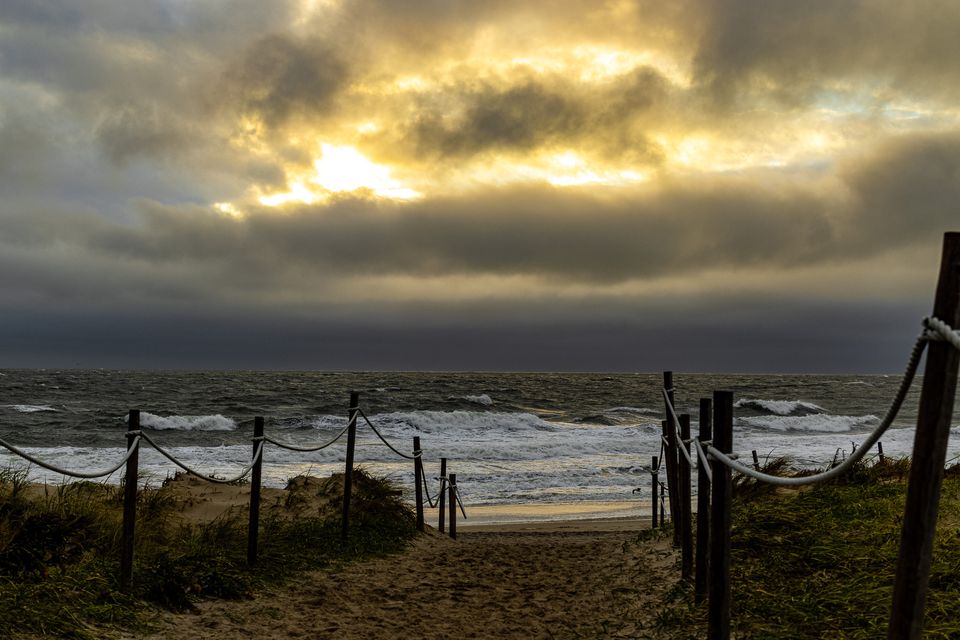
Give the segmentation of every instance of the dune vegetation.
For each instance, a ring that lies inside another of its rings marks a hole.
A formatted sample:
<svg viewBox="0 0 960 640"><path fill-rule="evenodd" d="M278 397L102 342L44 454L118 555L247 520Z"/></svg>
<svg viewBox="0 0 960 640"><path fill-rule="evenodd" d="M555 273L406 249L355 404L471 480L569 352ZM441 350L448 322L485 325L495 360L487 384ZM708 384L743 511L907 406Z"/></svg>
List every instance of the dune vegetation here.
<svg viewBox="0 0 960 640"><path fill-rule="evenodd" d="M122 526L122 486L82 482L51 486L30 485L22 471L0 471L0 637L41 636L85 639L101 637L104 627L135 629L148 624L149 612L159 607L177 611L190 610L197 598L244 599L269 583L283 580L302 570L322 568L338 562L401 550L415 532L414 518L391 482L357 469L354 476L350 535L347 545L339 543L343 474L324 479L300 477L291 479L286 490L262 507L259 558L253 569L246 564L247 536L247 510L234 508L209 521L193 521L183 517L184 501L173 482L139 491L133 589L128 595L119 591L119 554Z"/></svg>

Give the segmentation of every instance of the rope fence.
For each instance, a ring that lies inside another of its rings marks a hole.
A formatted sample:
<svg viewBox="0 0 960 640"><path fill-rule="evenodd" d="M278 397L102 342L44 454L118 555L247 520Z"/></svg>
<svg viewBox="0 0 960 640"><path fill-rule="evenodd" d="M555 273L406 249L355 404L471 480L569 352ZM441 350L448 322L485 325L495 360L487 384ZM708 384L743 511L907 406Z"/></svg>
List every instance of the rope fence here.
<svg viewBox="0 0 960 640"><path fill-rule="evenodd" d="M383 445L401 458L414 461L415 504L418 530L425 531L423 493L430 508L440 508L440 532L444 531L444 492L448 490L450 504L458 507L463 517L467 517L454 474L446 474L446 458L441 458L441 474L435 478L440 483L436 496L431 496L427 478L422 466L423 456L419 437L415 437L412 452L408 455L388 440L359 407L359 393L353 392L350 399L348 424L329 441L309 446L295 445L264 435L264 419L256 416L254 423L253 447L250 460L234 476L223 478L204 473L185 463L140 428L140 410L130 410L127 422L127 448L125 454L117 463L106 469L91 471L82 471L63 468L31 454L0 438L0 446L27 461L51 472L78 479L94 479L108 477L126 466L124 478L124 508L120 580L121 589L128 592L132 581L133 551L136 512L139 451L142 443L148 444L171 463L189 475L214 484L235 484L251 476L250 509L250 522L248 532L248 564L252 565L256 562L259 531L259 513L262 467L265 447L269 444L288 451L307 453L319 451L335 444L347 436L342 513L342 542L346 542L349 529L349 515L352 487L353 466L358 418L362 419ZM455 508L450 510L450 536L455 537Z"/></svg>
<svg viewBox="0 0 960 640"><path fill-rule="evenodd" d="M691 467L696 466L698 475L697 550L694 584L694 602L709 601L707 637L726 640L730 637L730 515L733 472L759 482L779 486L802 486L837 480L867 461L885 462L881 439L895 421L914 382L925 350L927 355L908 490L889 630L891 638L920 638L922 632L923 604L929 573L933 531L935 527L939 486L945 466L960 459L960 454L946 461L947 436L950 430L960 354L960 332L935 315L923 319L921 333L913 345L900 385L881 422L859 443L853 442L850 451L838 449L832 464L823 471L807 475L784 476L763 472L757 452L753 450L753 466L739 462L733 451L733 393L721 390L700 401L700 435L692 438L689 433L690 416L676 411L672 372L664 372L663 396L665 409L660 455L653 457L651 466L640 468L652 475L652 527L658 527L656 491L666 485L674 524L674 546L681 548L681 579L690 579L688 559L692 557L690 487ZM942 272L935 311L960 320L960 233L952 235L954 260L943 259L952 270L948 277L953 283L944 288ZM939 298L942 289L955 291L951 308L943 310ZM667 469L667 483L659 482L659 472L664 465ZM663 498L659 526L663 526ZM914 490L920 484L925 490Z"/></svg>

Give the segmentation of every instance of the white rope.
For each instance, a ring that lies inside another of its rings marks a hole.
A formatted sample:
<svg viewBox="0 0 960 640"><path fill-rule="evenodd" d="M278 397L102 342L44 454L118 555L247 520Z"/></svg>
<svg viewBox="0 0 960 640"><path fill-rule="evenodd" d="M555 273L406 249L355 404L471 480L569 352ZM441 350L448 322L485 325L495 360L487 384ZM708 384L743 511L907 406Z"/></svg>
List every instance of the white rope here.
<svg viewBox="0 0 960 640"><path fill-rule="evenodd" d="M928 335L926 339L938 340L942 340L947 342L960 351L960 330L955 330L949 325L937 318L932 316L924 319L923 323L926 328L933 332L933 335Z"/></svg>
<svg viewBox="0 0 960 640"><path fill-rule="evenodd" d="M376 428L365 414L362 409L358 409L359 413L364 419L367 424L387 447L400 456L406 459L412 460L421 456L423 451L417 451L413 452L413 455L408 455L401 452L394 447Z"/></svg>
<svg viewBox="0 0 960 640"><path fill-rule="evenodd" d="M708 442L701 443L699 440L695 440L694 444L698 457L701 461L701 465L699 468L703 470L708 478L708 482L712 483L712 472L706 452L704 450L704 446L711 446Z"/></svg>
<svg viewBox="0 0 960 640"><path fill-rule="evenodd" d="M421 473L420 477L425 494L426 494L427 502L430 508L435 508L439 500L439 493L436 499L431 499L428 486L427 480L425 474ZM440 487L440 492L442 492L445 480L442 480Z"/></svg>
<svg viewBox="0 0 960 640"><path fill-rule="evenodd" d="M675 434L676 441L679 443L684 442L679 431L679 419L675 411L667 389L662 389L663 395L668 410L673 419L672 421L668 421L668 423L672 423ZM693 460L686 446L678 447L683 454L690 466L694 466Z"/></svg>
<svg viewBox="0 0 960 640"><path fill-rule="evenodd" d="M155 449L162 455L189 474L209 482L219 484L230 484L239 481L249 474L260 458L263 450L264 442L259 442L251 461L237 476L227 479L218 478L201 473L189 467L154 442L147 434L143 434L143 438Z"/></svg>
<svg viewBox="0 0 960 640"><path fill-rule="evenodd" d="M349 421L347 425L333 439L323 444L315 446L303 447L293 445L281 442L269 437L264 436L265 441L287 450L299 452L313 452L321 450L330 446L340 440L350 427Z"/></svg>
<svg viewBox="0 0 960 640"><path fill-rule="evenodd" d="M31 455L12 445L1 439L0 440L0 445L22 458L47 470L64 475L77 478L88 479L92 479L111 475L121 468L128 460L133 453L138 448L141 437L138 432L127 432L130 433L137 433L131 445L129 445L125 456L115 465L109 469L100 471L90 472L71 471L42 460Z"/></svg>
<svg viewBox="0 0 960 640"><path fill-rule="evenodd" d="M927 342L926 336L921 335L915 343L897 394L880 425L864 440L861 446L840 464L822 473L804 477L782 477L759 472L734 460L731 456L720 451L711 445L707 446L709 457L718 460L730 468L743 474L761 481L783 486L796 486L824 482L840 476L856 464L880 439L893 422L899 411L915 376L922 354Z"/></svg>
<svg viewBox="0 0 960 640"><path fill-rule="evenodd" d="M453 485L454 493L456 500L464 519L468 519L464 509L463 504L461 500L460 493L459 489L457 485Z"/></svg>

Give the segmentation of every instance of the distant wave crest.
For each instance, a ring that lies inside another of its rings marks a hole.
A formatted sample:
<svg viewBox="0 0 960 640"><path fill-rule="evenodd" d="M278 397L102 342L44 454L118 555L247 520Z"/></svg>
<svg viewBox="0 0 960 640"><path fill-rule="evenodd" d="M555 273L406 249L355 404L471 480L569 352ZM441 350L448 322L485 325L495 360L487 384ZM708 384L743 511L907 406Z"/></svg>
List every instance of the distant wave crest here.
<svg viewBox="0 0 960 640"><path fill-rule="evenodd" d="M760 416L739 418L737 423L751 427L787 432L809 432L838 433L847 432L857 428L872 426L878 419L875 415L855 416L840 416L820 414L799 416Z"/></svg>
<svg viewBox="0 0 960 640"><path fill-rule="evenodd" d="M164 417L145 412L140 415L141 426L149 429L160 430L205 431L231 431L237 429L237 423L233 420L222 415L182 416L177 415Z"/></svg>
<svg viewBox="0 0 960 640"><path fill-rule="evenodd" d="M15 404L13 405L5 405L20 413L54 412L59 411L52 407L44 405Z"/></svg>
<svg viewBox="0 0 960 640"><path fill-rule="evenodd" d="M826 409L816 404L801 400L778 400L756 399L740 399L733 405L737 408L748 408L765 412L780 416L805 415L813 413L824 413Z"/></svg>

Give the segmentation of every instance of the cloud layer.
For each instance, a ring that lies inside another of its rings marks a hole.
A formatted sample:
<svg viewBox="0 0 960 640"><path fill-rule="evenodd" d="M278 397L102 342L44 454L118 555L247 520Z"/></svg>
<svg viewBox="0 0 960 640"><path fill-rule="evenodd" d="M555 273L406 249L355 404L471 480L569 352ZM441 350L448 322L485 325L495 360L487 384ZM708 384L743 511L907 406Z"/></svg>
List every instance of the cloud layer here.
<svg viewBox="0 0 960 640"><path fill-rule="evenodd" d="M77 344L121 317L155 317L164 326L191 324L242 341L269 317L307 344L311 317L346 344L364 337L425 344L430 331L459 331L530 345L528 357L499 364L509 368L601 368L584 348L568 358L549 357L551 340L640 332L656 345L662 332L648 320L714 314L713 330L739 337L781 317L771 307L788 299L797 332L847 340L842 324L882 307L899 319L929 306L941 234L954 226L960 186L960 125L956 108L959 9L946 2L609 2L563 1L546 8L507 2L282 2L129 3L112 0L33 3L14 0L0 5L0 311L45 327L45 341ZM462 355L418 361L402 348L366 367L487 367L479 351L449 349ZM822 367L896 368L899 355L880 361L866 347ZM224 363L226 347L189 359L184 366ZM25 325L9 319L7 347L12 350ZM284 366L293 351L280 348L263 366ZM719 357L706 355L698 368L723 368ZM118 346L105 362L126 361ZM752 362L773 367L759 351Z"/></svg>

